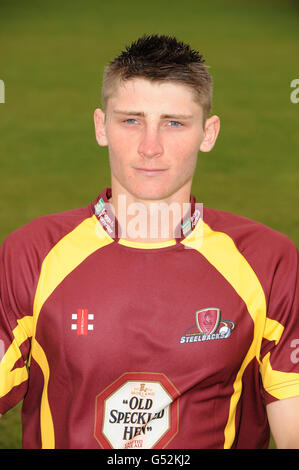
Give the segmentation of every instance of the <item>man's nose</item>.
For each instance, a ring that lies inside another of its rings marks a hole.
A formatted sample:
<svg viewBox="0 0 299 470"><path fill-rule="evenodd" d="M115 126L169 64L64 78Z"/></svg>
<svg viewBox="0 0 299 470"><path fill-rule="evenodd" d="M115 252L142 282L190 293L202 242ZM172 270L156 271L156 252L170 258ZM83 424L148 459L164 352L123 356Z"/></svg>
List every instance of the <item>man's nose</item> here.
<svg viewBox="0 0 299 470"><path fill-rule="evenodd" d="M138 149L138 153L143 157L150 158L159 157L163 152L163 147L161 143L161 140L158 129L145 129L140 143Z"/></svg>

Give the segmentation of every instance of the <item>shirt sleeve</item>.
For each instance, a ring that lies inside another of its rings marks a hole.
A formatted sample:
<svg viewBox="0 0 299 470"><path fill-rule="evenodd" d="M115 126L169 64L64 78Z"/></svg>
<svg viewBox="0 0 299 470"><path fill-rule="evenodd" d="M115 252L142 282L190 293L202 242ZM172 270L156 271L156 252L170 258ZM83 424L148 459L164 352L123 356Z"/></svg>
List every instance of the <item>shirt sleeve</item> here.
<svg viewBox="0 0 299 470"><path fill-rule="evenodd" d="M263 387L263 395L265 404L278 400L299 396L299 296L298 251L295 245L289 241L285 246L283 252L276 263L268 301L268 306L261 352L261 362L260 369Z"/></svg>
<svg viewBox="0 0 299 470"><path fill-rule="evenodd" d="M32 316L28 302L28 281L30 282L30 273L27 272L20 255L20 246L15 245L15 238L12 236L6 240L0 248L0 414L3 414L22 400L27 390L28 376L27 364L30 351L30 347L32 332Z"/></svg>

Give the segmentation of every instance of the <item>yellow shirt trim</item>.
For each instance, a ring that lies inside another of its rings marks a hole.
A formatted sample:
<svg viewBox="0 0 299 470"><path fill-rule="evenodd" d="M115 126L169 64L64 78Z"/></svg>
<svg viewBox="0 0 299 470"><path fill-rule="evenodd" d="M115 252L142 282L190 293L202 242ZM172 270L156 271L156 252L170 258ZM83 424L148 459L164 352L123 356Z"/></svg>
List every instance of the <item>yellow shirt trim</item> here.
<svg viewBox="0 0 299 470"><path fill-rule="evenodd" d="M44 379L44 384L41 402L41 426L42 448L50 449L55 447L55 438L53 422L48 397L48 384L50 376L50 372L47 358L44 351L35 338L35 333L40 312L42 307L45 302L67 275L83 262L86 258L97 250L113 242L99 223L95 215L86 219L73 230L60 240L52 249L45 258L43 262L34 301L33 313L34 321L32 345L32 356L39 365L43 373Z"/></svg>
<svg viewBox="0 0 299 470"><path fill-rule="evenodd" d="M214 231L203 221L203 237L197 237L192 233L190 239L187 238L181 242L188 247L195 249L207 259L231 285L236 292L243 300L253 321L254 329L253 339L249 349L244 359L233 385L233 393L231 397L228 419L224 434L225 436L224 448L230 448L234 442L235 436L235 421L237 405L241 396L242 388L242 377L245 370L251 360L255 358L260 362L259 358L259 354L266 316L266 301L263 289L255 273L245 258L238 250L234 242L226 233Z"/></svg>
<svg viewBox="0 0 299 470"><path fill-rule="evenodd" d="M33 321L32 316L26 316L17 320L17 325L12 332L14 339L8 348L1 361L0 362L0 398L9 393L14 386L17 386L24 382L28 379L28 373L26 365L25 366L13 369L16 363L21 357L20 345L32 336L32 329Z"/></svg>
<svg viewBox="0 0 299 470"><path fill-rule="evenodd" d="M265 356L260 367L263 384L266 391L274 397L279 400L296 396L299 396L299 373L294 373L278 371L272 368L270 361L270 352L265 355Z"/></svg>
<svg viewBox="0 0 299 470"><path fill-rule="evenodd" d="M176 240L170 240L158 242L140 242L132 241L124 239L119 239L118 243L125 246L133 248L146 249L155 249L168 247L176 245Z"/></svg>

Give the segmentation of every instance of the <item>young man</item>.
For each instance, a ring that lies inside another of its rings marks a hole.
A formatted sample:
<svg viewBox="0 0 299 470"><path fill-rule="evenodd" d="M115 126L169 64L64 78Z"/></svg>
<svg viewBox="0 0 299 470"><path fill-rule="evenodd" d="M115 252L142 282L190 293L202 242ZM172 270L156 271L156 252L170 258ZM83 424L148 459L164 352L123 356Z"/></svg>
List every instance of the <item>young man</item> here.
<svg viewBox="0 0 299 470"><path fill-rule="evenodd" d="M213 448L267 448L269 438L269 424L278 447L299 449L299 388L298 255L296 247L287 237L253 221L231 214L199 206L190 192L198 152L208 152L213 148L219 131L219 117L210 115L212 82L201 56L187 45L165 36L150 36L139 39L111 62L105 71L103 87L103 110L97 109L94 114L96 135L99 145L108 146L111 169L111 187L104 190L88 207L39 218L11 234L1 248L1 297L0 336L3 356L0 366L0 413L4 413L22 399L23 448Z"/></svg>

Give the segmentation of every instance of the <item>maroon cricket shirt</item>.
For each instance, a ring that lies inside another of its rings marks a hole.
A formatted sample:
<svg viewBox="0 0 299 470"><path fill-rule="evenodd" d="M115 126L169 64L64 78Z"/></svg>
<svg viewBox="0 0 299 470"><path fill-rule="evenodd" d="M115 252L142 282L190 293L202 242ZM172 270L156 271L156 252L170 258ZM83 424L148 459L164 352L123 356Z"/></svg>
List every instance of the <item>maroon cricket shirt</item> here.
<svg viewBox="0 0 299 470"><path fill-rule="evenodd" d="M195 199L191 197L192 210L189 217L183 220L178 235L172 240L159 243L136 243L123 239L120 224L113 217L107 202L112 193L108 187L87 207L38 218L9 235L0 249L0 413L4 413L22 400L23 448L162 448L171 449L264 448L268 446L269 432L265 406L272 401L299 395L298 251L295 245L285 236L261 224L239 216L205 207L199 218L195 210Z"/></svg>

